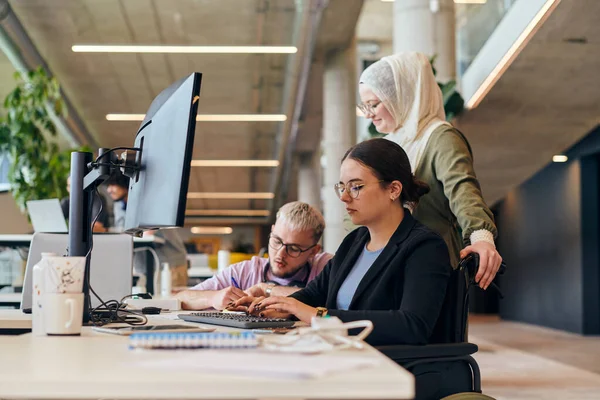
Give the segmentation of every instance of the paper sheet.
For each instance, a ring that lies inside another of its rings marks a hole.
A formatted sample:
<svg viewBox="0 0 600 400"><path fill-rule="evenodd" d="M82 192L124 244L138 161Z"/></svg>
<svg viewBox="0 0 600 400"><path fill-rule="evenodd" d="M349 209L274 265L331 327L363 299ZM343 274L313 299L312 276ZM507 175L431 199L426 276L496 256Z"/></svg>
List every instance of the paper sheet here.
<svg viewBox="0 0 600 400"><path fill-rule="evenodd" d="M361 357L359 353L350 357L346 356L342 357L338 354L304 355L271 353L257 350L191 350L187 351L174 351L171 358L141 362L136 365L143 368L158 368L167 370L198 371L217 373L262 376L301 379L319 378L334 373L355 369L373 367L378 365L381 361L367 356Z"/></svg>

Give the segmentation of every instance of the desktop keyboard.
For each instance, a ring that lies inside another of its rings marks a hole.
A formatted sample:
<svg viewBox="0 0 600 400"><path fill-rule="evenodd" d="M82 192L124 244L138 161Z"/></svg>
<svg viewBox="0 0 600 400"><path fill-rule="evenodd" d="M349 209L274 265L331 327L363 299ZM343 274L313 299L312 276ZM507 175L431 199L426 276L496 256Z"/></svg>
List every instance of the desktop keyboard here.
<svg viewBox="0 0 600 400"><path fill-rule="evenodd" d="M252 315L232 313L210 312L195 312L197 313L179 314L178 317L183 320L189 322L203 323L238 328L244 329L279 328L286 328L294 326L294 321L278 318L268 318L252 316Z"/></svg>

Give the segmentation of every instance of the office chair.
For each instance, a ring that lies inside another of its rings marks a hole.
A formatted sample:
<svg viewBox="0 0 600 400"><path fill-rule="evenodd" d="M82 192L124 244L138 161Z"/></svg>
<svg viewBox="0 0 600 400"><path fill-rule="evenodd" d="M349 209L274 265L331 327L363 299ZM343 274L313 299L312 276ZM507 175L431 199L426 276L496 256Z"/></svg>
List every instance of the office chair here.
<svg viewBox="0 0 600 400"><path fill-rule="evenodd" d="M473 399L493 399L481 393L481 380L479 367L472 355L478 351L478 345L466 342L469 295L469 287L478 285L474 281L479 265L479 254L473 253L461 260L457 269L453 270L450 277L442 310L431 337L431 344L419 346L407 345L394 345L377 347L378 350L412 373L415 377L415 399L439 399L449 396L447 400L464 398ZM493 282L490 287L497 291L498 295L502 298L502 294L497 286ZM503 274L506 267L503 262L497 274Z"/></svg>

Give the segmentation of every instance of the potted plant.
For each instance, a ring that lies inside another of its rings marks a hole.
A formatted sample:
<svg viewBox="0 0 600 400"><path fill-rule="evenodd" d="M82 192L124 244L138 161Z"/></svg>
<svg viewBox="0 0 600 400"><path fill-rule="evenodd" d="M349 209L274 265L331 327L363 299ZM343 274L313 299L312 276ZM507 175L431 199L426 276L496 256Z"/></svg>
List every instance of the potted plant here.
<svg viewBox="0 0 600 400"><path fill-rule="evenodd" d="M61 151L58 144L56 126L52 120L51 109L58 117L66 114L57 81L47 75L42 67L27 73L25 77L16 72L17 87L8 94L4 102L4 112L0 119L0 152L8 155L10 162L8 177L11 192L18 206L24 213L26 201L30 200L65 197L67 193L66 188L66 180L70 171L70 149Z"/></svg>

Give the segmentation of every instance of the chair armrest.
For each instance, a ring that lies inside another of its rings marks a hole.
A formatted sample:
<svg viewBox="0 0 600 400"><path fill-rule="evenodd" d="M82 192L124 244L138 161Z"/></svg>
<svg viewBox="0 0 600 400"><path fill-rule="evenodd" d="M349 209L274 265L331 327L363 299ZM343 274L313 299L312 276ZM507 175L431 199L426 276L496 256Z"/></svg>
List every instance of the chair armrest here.
<svg viewBox="0 0 600 400"><path fill-rule="evenodd" d="M469 355L476 353L478 350L478 346L471 343L453 343L449 344L438 344L422 345L418 346L414 345L400 345L380 346L375 348L394 361L405 360L409 360L425 358L457 357Z"/></svg>

